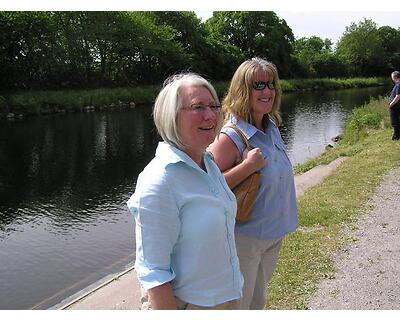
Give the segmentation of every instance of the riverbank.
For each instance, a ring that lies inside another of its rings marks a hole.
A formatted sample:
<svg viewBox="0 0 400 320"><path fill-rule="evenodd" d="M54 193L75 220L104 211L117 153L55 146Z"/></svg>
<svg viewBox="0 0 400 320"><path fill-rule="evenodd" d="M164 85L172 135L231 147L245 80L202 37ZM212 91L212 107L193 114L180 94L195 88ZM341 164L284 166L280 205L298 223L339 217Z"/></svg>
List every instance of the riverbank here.
<svg viewBox="0 0 400 320"><path fill-rule="evenodd" d="M94 310L113 310L140 309L140 286L138 282L134 268L130 267L125 271L119 274L107 277L84 289L51 308L52 309ZM302 174L295 177L296 194L298 198L308 189L322 182L324 178L329 175L347 159L345 157L341 157L326 165L320 165Z"/></svg>
<svg viewBox="0 0 400 320"><path fill-rule="evenodd" d="M400 166L385 176L373 197L368 202L366 206L370 208L356 223L348 226L345 232L351 240L345 247L338 251L334 258L335 276L330 279L324 279L318 286L318 290L313 294L307 307L308 309L321 310L398 310L400 305L400 269L398 265L400 258L400 183L399 179L400 173Z"/></svg>
<svg viewBox="0 0 400 320"><path fill-rule="evenodd" d="M98 110L112 110L122 108L134 108L141 105L151 105L161 87L154 84L154 86L144 86L132 88L117 88L111 89L107 88L91 90L35 91L14 94L7 96L0 96L0 118L7 119L17 119L32 115L74 112L92 112ZM373 77L373 78L331 79L295 79L281 80L282 91L286 92L339 89L370 87L389 85L391 79ZM223 97L229 85L228 81L223 82L217 82L213 84L219 96Z"/></svg>
<svg viewBox="0 0 400 320"><path fill-rule="evenodd" d="M296 167L296 190L299 208L299 229L285 238L277 268L269 287L268 309L307 309L309 301L321 280L335 277L334 255L353 239L346 232L346 228L357 220L360 214L368 209L367 202L380 184L384 175L400 165L400 143L391 140L391 129L387 118L386 100L374 100L368 105L355 109L352 116L349 120L342 138L337 146L319 157ZM60 308L95 309L96 301L101 301L96 295L105 296L99 290L97 294L88 295L70 305L66 304ZM128 303L125 297L124 304L121 302L112 306L96 305L100 308L137 308L138 299L135 304ZM319 181L328 168L335 168L335 173L326 177L323 181ZM135 278L132 271L126 281L132 282ZM300 190L302 185L307 187ZM311 182L313 187L307 186Z"/></svg>
<svg viewBox="0 0 400 320"><path fill-rule="evenodd" d="M354 239L346 233L346 228L353 225L362 213L369 211L368 201L373 195L386 174L400 165L400 143L391 140L392 131L388 120L386 100L373 101L364 107L355 109L352 116L349 120L342 139L338 145L321 156L297 167L296 173L303 172L319 164L328 163L340 156L345 156L349 158L336 170L334 175L329 176L319 185L305 192L298 202L299 210L299 222L300 226L296 232L285 238L277 268L270 285L268 309L307 309L309 301L316 290L318 283L325 279L335 278L334 256Z"/></svg>

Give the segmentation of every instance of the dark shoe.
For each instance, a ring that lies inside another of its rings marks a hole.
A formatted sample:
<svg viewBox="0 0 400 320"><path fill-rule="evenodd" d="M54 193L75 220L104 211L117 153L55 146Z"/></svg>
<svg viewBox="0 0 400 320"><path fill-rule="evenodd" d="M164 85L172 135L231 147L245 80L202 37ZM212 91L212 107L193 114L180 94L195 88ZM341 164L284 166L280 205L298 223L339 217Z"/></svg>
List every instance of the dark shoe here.
<svg viewBox="0 0 400 320"><path fill-rule="evenodd" d="M400 136L394 135L393 134L392 139L393 141L398 140L400 139Z"/></svg>

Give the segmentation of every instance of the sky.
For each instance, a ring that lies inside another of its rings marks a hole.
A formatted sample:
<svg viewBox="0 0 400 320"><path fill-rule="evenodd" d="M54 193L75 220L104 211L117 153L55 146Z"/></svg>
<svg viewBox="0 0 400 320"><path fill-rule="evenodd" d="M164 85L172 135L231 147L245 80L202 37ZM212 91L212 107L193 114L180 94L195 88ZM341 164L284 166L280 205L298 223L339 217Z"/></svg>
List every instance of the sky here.
<svg viewBox="0 0 400 320"><path fill-rule="evenodd" d="M167 11L182 10L195 11L197 15L205 20L212 15L212 11L245 10L274 11L279 17L284 19L292 30L296 38L315 36L330 39L335 45L345 31L345 27L353 22L358 23L365 18L371 19L380 26L386 25L396 28L400 28L400 0L335 0L331 1L317 0L254 0L250 1L242 0L192 0L188 1L178 0L151 0L147 1L139 0L60 0L56 1L46 0L14 0L12 1L1 1L0 10L115 10L143 10L150 11L154 10ZM398 10L390 11L391 7Z"/></svg>
<svg viewBox="0 0 400 320"><path fill-rule="evenodd" d="M278 17L284 19L288 25L292 30L295 37L298 38L304 37L317 36L323 39L327 38L331 40L335 45L345 31L345 27L350 25L353 22L358 23L364 20L364 18L370 19L377 23L378 27L386 25L393 27L396 29L400 28L400 1L399 4L399 11L327 11L310 11L300 10L296 11L274 10ZM205 20L212 16L212 11L196 11L196 15L203 20Z"/></svg>

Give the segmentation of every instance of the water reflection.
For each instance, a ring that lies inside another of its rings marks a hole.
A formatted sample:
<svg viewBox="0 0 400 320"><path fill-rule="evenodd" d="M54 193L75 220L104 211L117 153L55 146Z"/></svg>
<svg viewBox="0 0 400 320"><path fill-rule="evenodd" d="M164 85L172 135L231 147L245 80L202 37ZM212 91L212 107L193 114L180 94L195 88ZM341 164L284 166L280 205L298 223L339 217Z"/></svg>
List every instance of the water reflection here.
<svg viewBox="0 0 400 320"><path fill-rule="evenodd" d="M134 189L137 175L154 155L157 139L149 106L133 110L105 113L73 114L32 118L13 122L2 121L0 125L0 309L10 309L47 308L108 274L121 270L134 259L134 247L133 220L126 208L126 201ZM341 132L346 118L353 107L369 101L369 97L385 93L387 88L377 88L324 92L284 94L282 112L284 124L281 131L294 165L320 153L333 137Z"/></svg>
<svg viewBox="0 0 400 320"><path fill-rule="evenodd" d="M0 131L0 259L0 309L46 308L106 275L121 270L134 260L134 248L133 220L126 208L127 195L134 190L134 179L154 153L157 137L154 130L149 108L140 108L131 113L121 112L90 114L77 114L26 119L18 122L3 122Z"/></svg>
<svg viewBox="0 0 400 320"><path fill-rule="evenodd" d="M70 218L64 205L73 210L83 210L87 207L94 207L112 199L118 199L121 195L119 186L126 186L125 181L133 178L142 168L142 163L149 159L154 150L154 142L156 138L154 132L144 128L152 128L152 121L148 110L137 110L134 120L125 113L95 114L77 114L60 117L52 117L29 119L19 123L2 122L0 146L1 154L0 162L2 186L0 190L1 200L0 204L5 207L9 205L20 207L26 202L41 201L42 196L65 208L53 217L57 219L64 217ZM0 223L6 222L3 214ZM6 219L10 219L9 211Z"/></svg>
<svg viewBox="0 0 400 320"><path fill-rule="evenodd" d="M387 88L373 88L353 89L334 91L308 92L285 94L282 100L282 112L283 124L281 132L287 148L289 157L294 165L301 163L322 153L328 144L333 144L332 139L343 132L346 120L355 106L360 106L369 102L371 98L376 97L387 92Z"/></svg>

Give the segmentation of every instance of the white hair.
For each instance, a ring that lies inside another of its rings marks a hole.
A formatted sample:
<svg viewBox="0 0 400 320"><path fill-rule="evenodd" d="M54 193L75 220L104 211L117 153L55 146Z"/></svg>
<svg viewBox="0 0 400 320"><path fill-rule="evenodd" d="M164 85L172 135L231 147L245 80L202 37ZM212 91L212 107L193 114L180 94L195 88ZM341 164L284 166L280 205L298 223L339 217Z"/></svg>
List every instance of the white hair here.
<svg viewBox="0 0 400 320"><path fill-rule="evenodd" d="M212 85L205 79L199 75L194 73L181 73L170 77L165 80L162 88L156 99L153 111L153 116L158 132L164 141L181 149L185 147L178 132L176 123L177 115L182 106L182 92L181 88L197 86L204 87L208 90L214 99L215 103L219 104L219 100L216 92ZM221 129L223 122L222 114L219 115L217 133Z"/></svg>
<svg viewBox="0 0 400 320"><path fill-rule="evenodd" d="M400 79L400 72L398 71L394 71L391 73L391 77L393 78Z"/></svg>

